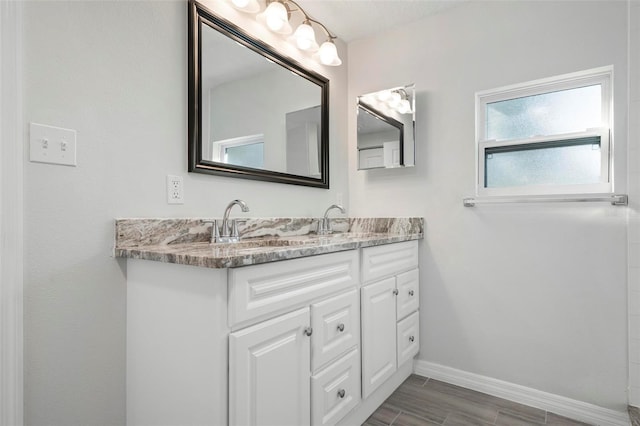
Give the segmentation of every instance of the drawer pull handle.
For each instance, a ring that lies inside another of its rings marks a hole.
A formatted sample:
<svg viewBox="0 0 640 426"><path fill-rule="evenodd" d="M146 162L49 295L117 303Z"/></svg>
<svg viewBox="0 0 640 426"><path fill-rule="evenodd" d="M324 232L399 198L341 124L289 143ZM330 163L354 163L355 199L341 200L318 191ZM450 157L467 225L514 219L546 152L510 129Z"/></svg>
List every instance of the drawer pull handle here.
<svg viewBox="0 0 640 426"><path fill-rule="evenodd" d="M339 323L337 327L338 331L343 332L345 328L345 325L343 323Z"/></svg>
<svg viewBox="0 0 640 426"><path fill-rule="evenodd" d="M414 336L410 336L409 339L410 342L414 342L415 339Z"/></svg>
<svg viewBox="0 0 640 426"><path fill-rule="evenodd" d="M340 389L337 394L340 399L344 398L346 393L345 389Z"/></svg>
<svg viewBox="0 0 640 426"><path fill-rule="evenodd" d="M311 336L313 331L312 328L313 327L306 327L304 330L304 334L307 336Z"/></svg>
<svg viewBox="0 0 640 426"><path fill-rule="evenodd" d="M398 295L399 291L398 293L398 289L394 289L393 291L393 295Z"/></svg>
<svg viewBox="0 0 640 426"><path fill-rule="evenodd" d="M409 296L413 296L414 295L414 291L413 290L409 290Z"/></svg>

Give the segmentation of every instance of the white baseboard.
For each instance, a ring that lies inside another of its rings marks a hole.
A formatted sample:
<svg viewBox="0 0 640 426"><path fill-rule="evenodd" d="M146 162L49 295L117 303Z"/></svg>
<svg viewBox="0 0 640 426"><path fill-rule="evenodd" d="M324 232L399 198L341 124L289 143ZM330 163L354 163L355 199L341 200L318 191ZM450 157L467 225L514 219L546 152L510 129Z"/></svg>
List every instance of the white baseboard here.
<svg viewBox="0 0 640 426"><path fill-rule="evenodd" d="M420 375L463 387L540 409L573 419L601 426L630 426L630 421L627 413L604 408L591 404L538 390L492 378L417 359L414 364L414 372Z"/></svg>

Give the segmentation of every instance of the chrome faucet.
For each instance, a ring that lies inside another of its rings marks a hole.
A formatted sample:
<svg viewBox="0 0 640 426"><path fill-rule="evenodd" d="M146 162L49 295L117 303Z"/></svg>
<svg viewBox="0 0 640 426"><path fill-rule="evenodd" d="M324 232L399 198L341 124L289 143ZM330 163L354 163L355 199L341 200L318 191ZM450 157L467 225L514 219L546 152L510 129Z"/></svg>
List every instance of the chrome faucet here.
<svg viewBox="0 0 640 426"><path fill-rule="evenodd" d="M236 205L240 206L242 212L248 212L249 208L245 202L241 200L234 200L228 204L225 210L220 228L218 228L217 221L213 221L211 242L222 243L234 243L240 241L240 238L237 226L237 220L235 219L229 221L229 216L232 208Z"/></svg>
<svg viewBox="0 0 640 426"><path fill-rule="evenodd" d="M324 214L323 218L318 220L318 225L317 234L322 235L333 233L330 220L328 216L329 211L333 209L338 209L342 214L347 213L344 207L337 204L333 204L327 208Z"/></svg>

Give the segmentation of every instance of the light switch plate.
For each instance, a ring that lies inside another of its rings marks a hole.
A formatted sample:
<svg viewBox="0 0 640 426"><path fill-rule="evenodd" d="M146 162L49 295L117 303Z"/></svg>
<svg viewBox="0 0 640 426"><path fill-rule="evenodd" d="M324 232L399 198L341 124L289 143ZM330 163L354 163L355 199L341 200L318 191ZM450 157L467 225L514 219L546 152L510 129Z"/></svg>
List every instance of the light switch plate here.
<svg viewBox="0 0 640 426"><path fill-rule="evenodd" d="M73 166L77 166L76 159L76 131L71 129L67 129L34 123L30 123L30 161L35 162Z"/></svg>

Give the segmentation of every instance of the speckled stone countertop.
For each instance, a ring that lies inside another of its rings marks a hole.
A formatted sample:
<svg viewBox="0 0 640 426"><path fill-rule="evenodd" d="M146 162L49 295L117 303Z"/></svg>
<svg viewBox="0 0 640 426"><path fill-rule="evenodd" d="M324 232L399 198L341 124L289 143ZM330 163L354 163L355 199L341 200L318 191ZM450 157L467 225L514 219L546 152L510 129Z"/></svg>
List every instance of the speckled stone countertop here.
<svg viewBox="0 0 640 426"><path fill-rule="evenodd" d="M115 257L148 260L211 268L230 268L317 255L372 246L419 239L423 239L424 223L423 218L332 218L334 233L327 235L319 235L314 232L317 219L307 218L248 219L239 226L241 241L237 243L220 243L210 244L211 226L207 219L116 219Z"/></svg>

